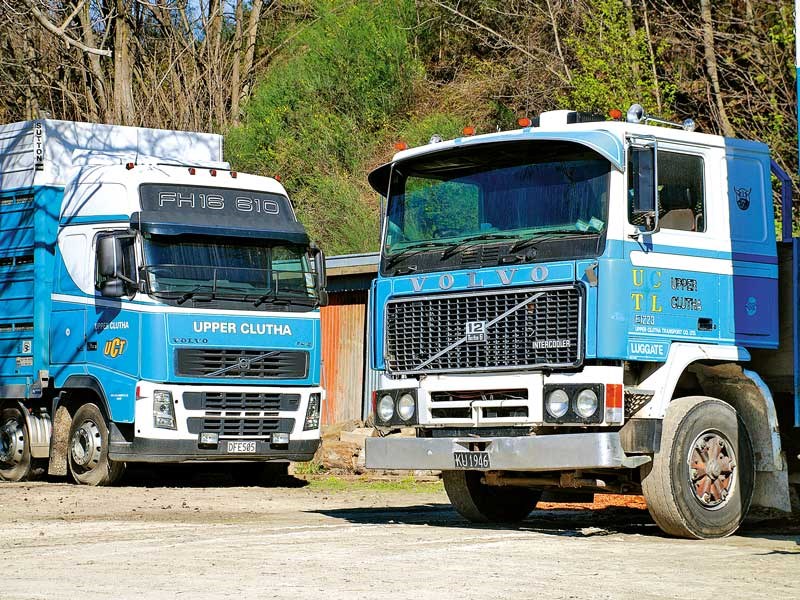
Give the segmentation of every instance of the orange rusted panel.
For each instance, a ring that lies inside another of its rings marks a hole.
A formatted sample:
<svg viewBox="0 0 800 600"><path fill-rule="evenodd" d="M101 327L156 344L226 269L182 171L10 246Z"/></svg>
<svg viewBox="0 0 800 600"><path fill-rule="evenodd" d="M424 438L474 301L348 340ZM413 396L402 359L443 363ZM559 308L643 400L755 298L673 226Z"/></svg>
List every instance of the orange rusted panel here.
<svg viewBox="0 0 800 600"><path fill-rule="evenodd" d="M324 384L327 391L327 399L323 407L322 424L330 424L361 417L365 352L366 318L367 291L355 291L353 292L336 292L330 294L330 304L321 310L322 348L324 375Z"/></svg>

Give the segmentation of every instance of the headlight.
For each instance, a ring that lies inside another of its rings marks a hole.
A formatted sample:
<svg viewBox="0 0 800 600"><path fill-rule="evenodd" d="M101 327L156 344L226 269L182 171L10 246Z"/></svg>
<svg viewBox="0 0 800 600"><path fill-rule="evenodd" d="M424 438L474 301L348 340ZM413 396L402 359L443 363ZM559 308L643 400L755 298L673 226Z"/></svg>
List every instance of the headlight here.
<svg viewBox="0 0 800 600"><path fill-rule="evenodd" d="M153 395L153 404L154 426L157 428L169 429L176 430L176 420L172 396L170 391L160 390L154 390Z"/></svg>
<svg viewBox="0 0 800 600"><path fill-rule="evenodd" d="M548 394L545 405L547 412L553 417L557 419L563 417L566 413L569 407L569 398L566 392L561 389L556 389Z"/></svg>
<svg viewBox="0 0 800 600"><path fill-rule="evenodd" d="M320 423L321 409L321 394L317 393L310 394L304 426L304 431L313 430L317 429Z"/></svg>
<svg viewBox="0 0 800 600"><path fill-rule="evenodd" d="M589 418L596 413L598 406L598 398L596 393L590 389L583 389L577 396L575 402L575 410L577 414L583 418Z"/></svg>
<svg viewBox="0 0 800 600"><path fill-rule="evenodd" d="M377 407L377 414L380 420L386 422L390 421L394 414L394 401L391 395L386 394L380 398Z"/></svg>
<svg viewBox="0 0 800 600"><path fill-rule="evenodd" d="M415 402L413 397L411 394L405 393L399 399L397 405L397 412L401 419L408 422L414 415L415 409Z"/></svg>

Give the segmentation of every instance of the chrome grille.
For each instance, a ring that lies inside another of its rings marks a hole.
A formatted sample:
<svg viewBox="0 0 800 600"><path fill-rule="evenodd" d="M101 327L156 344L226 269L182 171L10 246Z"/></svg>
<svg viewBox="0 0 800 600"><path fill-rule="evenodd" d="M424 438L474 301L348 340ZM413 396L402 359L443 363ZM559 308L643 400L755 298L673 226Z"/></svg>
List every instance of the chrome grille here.
<svg viewBox="0 0 800 600"><path fill-rule="evenodd" d="M583 348L582 329L583 296L580 288L570 285L506 290L477 294L443 294L394 300L387 305L386 322L386 363L389 371L395 373L450 372L485 370L509 370L527 367L572 367L581 364ZM468 327L474 329L474 323L483 323L486 327L484 336L478 341L467 341Z"/></svg>
<svg viewBox="0 0 800 600"><path fill-rule="evenodd" d="M195 377L273 379L301 379L308 376L308 352L302 351L276 350L277 351L263 350L214 349L202 348L182 348L177 351L176 371L179 376Z"/></svg>

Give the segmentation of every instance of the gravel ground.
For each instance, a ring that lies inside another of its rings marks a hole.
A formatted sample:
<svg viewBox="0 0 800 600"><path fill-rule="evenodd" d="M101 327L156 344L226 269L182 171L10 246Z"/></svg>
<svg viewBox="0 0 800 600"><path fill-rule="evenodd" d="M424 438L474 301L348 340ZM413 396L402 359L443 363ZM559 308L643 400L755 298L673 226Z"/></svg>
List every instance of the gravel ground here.
<svg viewBox="0 0 800 600"><path fill-rule="evenodd" d="M651 599L705 597L721 593L728 598L800 599L800 523L794 521L751 523L729 539L700 542L663 538L639 501L602 498L593 507L544 505L517 528L469 525L453 512L440 485L317 479L310 483L290 477L274 487L237 487L223 474L198 476L185 473L154 476L146 472L128 477L119 488L85 488L63 483L0 484L0 556L3 566L0 599L189 598L414 598L620 598Z"/></svg>

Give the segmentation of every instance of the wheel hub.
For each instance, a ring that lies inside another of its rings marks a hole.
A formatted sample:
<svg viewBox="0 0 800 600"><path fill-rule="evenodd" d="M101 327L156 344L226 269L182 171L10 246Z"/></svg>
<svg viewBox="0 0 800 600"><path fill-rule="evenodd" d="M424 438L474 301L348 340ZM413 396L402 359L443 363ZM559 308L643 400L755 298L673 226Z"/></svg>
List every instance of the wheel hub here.
<svg viewBox="0 0 800 600"><path fill-rule="evenodd" d="M707 509L716 509L720 507L730 498L736 479L736 465L735 456L732 445L721 433L714 431L707 431L700 434L695 440L691 448L688 459L691 488L697 501Z"/></svg>
<svg viewBox="0 0 800 600"><path fill-rule="evenodd" d="M23 455L24 443L24 428L14 419L9 419L4 423L0 429L0 462L7 464L15 464L21 461Z"/></svg>
<svg viewBox="0 0 800 600"><path fill-rule="evenodd" d="M102 449L102 440L100 432L96 424L90 421L85 421L74 433L71 442L71 454L73 462L80 467L87 469L93 468L99 462Z"/></svg>

